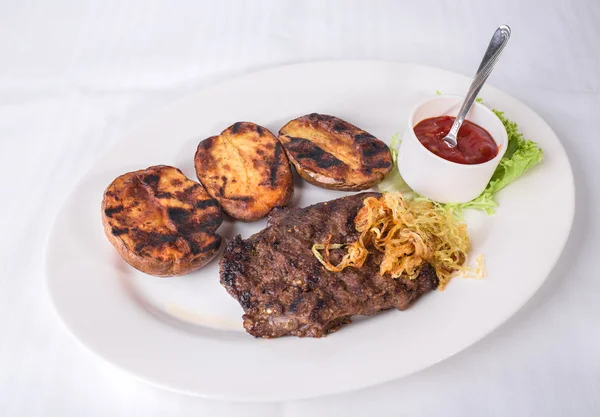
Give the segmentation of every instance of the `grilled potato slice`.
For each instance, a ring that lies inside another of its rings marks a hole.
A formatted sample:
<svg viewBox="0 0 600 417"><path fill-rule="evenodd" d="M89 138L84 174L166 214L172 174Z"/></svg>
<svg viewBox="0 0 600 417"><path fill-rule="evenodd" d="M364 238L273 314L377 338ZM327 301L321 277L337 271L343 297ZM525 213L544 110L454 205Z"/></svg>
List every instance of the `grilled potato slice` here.
<svg viewBox="0 0 600 417"><path fill-rule="evenodd" d="M252 221L264 217L275 207L281 207L288 204L293 194L293 179L288 160L277 138L266 128L247 122L238 122L223 131L220 135L211 137L200 142L195 157L195 167L198 178L210 195L218 201L225 212L234 218L245 221Z"/></svg>
<svg viewBox="0 0 600 417"><path fill-rule="evenodd" d="M106 235L125 261L137 269L148 274L159 276L169 276L182 275L201 268L215 256L221 244L221 237L214 233L222 222L222 213L216 201L209 196L201 185L188 179L179 169L167 166L154 166L146 169L125 174L115 179L106 189L102 203L102 220Z"/></svg>
<svg viewBox="0 0 600 417"><path fill-rule="evenodd" d="M301 177L308 182L323 188L346 191L355 191L368 189L381 182L393 167L390 148L384 143L365 131L341 119L331 116L313 113L290 121L279 131L279 140L283 145L288 157Z"/></svg>

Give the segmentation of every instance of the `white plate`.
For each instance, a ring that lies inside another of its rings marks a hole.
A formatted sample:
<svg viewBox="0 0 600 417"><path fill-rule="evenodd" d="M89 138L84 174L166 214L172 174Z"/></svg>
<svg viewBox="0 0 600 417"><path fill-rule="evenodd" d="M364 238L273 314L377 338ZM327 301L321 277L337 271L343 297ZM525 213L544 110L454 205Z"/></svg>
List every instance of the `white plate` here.
<svg viewBox="0 0 600 417"><path fill-rule="evenodd" d="M437 69L409 64L374 62L323 62L288 66L259 72L206 89L169 107L135 130L99 161L70 196L55 223L46 253L48 290L57 312L75 337L105 360L141 379L166 388L216 398L258 401L285 400L332 394L376 384L413 373L453 355L488 334L518 310L543 283L561 253L571 227L574 210L574 183L567 156L552 129L528 107L495 88L486 87L481 94L490 107L504 110L507 116L517 122L527 137L539 143L545 152L545 162L499 194L499 212L491 217L472 213L468 218L475 253L485 253L488 275L483 281L454 279L444 292L430 293L405 312L390 311L368 318L362 318L323 339L289 337L272 340L255 339L244 332L241 323L242 310L218 283L218 258L198 272L182 278L161 279L139 273L122 261L104 236L99 214L103 189L119 174L157 164L179 166L189 178L195 178L192 159L199 139L212 136L236 121L253 121L277 132L288 120L310 112L330 113L357 125L385 141L401 130L411 107L438 90L448 94L461 94L467 90L470 80L464 76ZM339 197L345 193L323 190L297 180L293 206L302 206ZM250 224L225 222L218 232L228 239L240 232L245 238L264 227L264 220Z"/></svg>

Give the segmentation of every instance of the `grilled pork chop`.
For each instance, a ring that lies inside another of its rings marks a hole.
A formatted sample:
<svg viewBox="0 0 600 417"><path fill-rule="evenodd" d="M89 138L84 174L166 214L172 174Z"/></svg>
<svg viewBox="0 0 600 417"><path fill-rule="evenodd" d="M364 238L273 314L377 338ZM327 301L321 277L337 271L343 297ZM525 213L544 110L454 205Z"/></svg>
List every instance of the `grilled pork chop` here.
<svg viewBox="0 0 600 417"><path fill-rule="evenodd" d="M272 338L290 335L305 337L321 337L337 330L344 324L350 323L352 315L370 315L389 308L405 309L423 294L436 288L439 282L433 267L426 263L415 280L395 279L379 274L380 253L371 252L362 268L349 267L341 272L329 272L322 266L311 251L313 244L324 242L331 233L331 243L350 243L356 241L358 234L355 229L354 220L366 197L380 195L376 193L362 193L303 208L277 209L270 215L267 228L245 240L238 236L229 242L220 263L220 279L222 284L244 309L244 326L247 332L257 337ZM337 263L343 255L343 250L332 250L331 255L332 263Z"/></svg>

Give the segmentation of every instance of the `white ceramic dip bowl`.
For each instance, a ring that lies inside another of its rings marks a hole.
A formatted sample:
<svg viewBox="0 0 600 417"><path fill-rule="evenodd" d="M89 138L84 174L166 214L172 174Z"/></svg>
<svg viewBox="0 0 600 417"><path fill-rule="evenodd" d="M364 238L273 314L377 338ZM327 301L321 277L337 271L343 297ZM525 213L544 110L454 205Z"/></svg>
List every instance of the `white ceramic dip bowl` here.
<svg viewBox="0 0 600 417"><path fill-rule="evenodd" d="M467 202L479 196L486 186L507 149L508 139L506 130L500 119L487 107L475 102L467 116L467 120L480 126L489 132L499 148L498 154L492 159L484 163L468 165L449 161L436 155L426 148L418 139L413 129L418 123L425 119L446 115L455 117L459 110L464 98L457 96L437 96L425 101L413 108L409 116L406 130L398 152L398 168L402 177L415 192L432 200L444 203L462 203Z"/></svg>

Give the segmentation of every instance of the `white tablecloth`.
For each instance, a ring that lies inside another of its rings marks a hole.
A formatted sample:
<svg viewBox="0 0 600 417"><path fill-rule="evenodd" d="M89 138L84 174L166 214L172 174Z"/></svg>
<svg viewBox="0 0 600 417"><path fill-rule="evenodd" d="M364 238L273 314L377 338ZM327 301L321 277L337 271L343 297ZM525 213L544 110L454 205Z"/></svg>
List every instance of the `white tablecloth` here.
<svg viewBox="0 0 600 417"><path fill-rule="evenodd" d="M376 415L381 416L600 416L600 274L598 266L600 235L598 182L600 169L600 1L409 1L154 1L30 1L0 3L0 416L8 416L262 416ZM45 293L42 253L52 220L75 183L126 130L170 102L204 86L248 72L286 63L331 59L376 59L422 63L472 75L494 29L503 22L512 25L513 37L489 82L527 103L548 121L562 140L572 162L577 188L577 210L573 232L561 260L540 292L503 327L464 352L419 374L369 389L326 398L278 404L235 404L181 395L149 386L105 364L72 339L54 314Z"/></svg>

